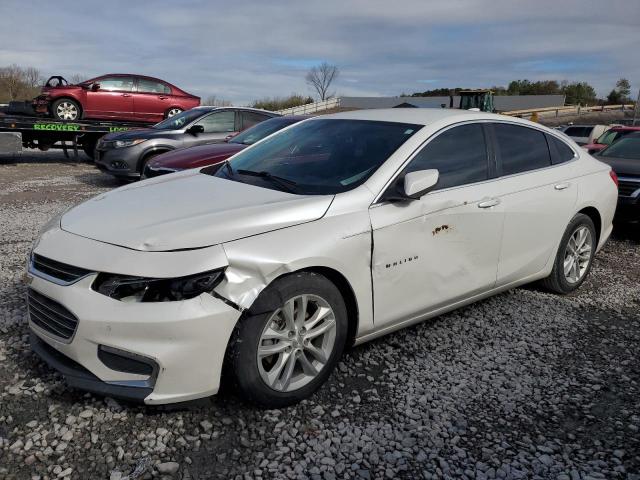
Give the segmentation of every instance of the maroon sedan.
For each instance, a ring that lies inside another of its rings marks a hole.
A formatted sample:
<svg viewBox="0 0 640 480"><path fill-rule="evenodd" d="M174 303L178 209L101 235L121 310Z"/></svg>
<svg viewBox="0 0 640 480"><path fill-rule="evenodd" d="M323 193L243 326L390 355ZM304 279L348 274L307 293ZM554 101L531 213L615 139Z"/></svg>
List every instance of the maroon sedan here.
<svg viewBox="0 0 640 480"><path fill-rule="evenodd" d="M42 89L42 93L32 102L36 113L50 113L56 120L76 121L82 118L89 119L104 119L136 121L154 123L199 105L200 98L190 94L167 82L151 77L127 74L110 74L87 80L76 85L69 84L63 77L55 76L50 78Z"/></svg>
<svg viewBox="0 0 640 480"><path fill-rule="evenodd" d="M173 151L157 156L147 164L142 174L143 179L187 169L208 166L222 162L236 153L281 129L310 117L307 116L285 116L270 119L262 122L229 139L224 143L202 145Z"/></svg>
<svg viewBox="0 0 640 480"><path fill-rule="evenodd" d="M640 127L636 127L630 126L624 127L613 127L602 134L597 140L590 144L584 145L583 148L587 150L590 155L601 151L610 145L628 134L640 131Z"/></svg>

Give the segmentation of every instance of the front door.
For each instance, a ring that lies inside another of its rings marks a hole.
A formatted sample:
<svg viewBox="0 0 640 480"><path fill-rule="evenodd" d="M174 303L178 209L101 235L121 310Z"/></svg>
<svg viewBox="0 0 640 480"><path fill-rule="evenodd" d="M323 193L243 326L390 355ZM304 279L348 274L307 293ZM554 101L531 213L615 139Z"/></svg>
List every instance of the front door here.
<svg viewBox="0 0 640 480"><path fill-rule="evenodd" d="M135 119L133 101L133 77L104 77L96 81L98 89L96 90L90 88L86 94L86 103L85 107L87 116L94 118L104 118L130 120Z"/></svg>
<svg viewBox="0 0 640 480"><path fill-rule="evenodd" d="M372 270L374 297L374 321L376 328L408 320L490 289L495 286L504 212L499 200L494 196L495 186L494 172L483 126L477 122L453 127L437 135L422 148L398 176L400 183L406 173L417 170L436 169L440 172L439 181L433 190L419 200L395 202L382 201L372 206L370 212L373 234L373 251Z"/></svg>
<svg viewBox="0 0 640 480"><path fill-rule="evenodd" d="M198 120L194 125L201 125L204 129L204 133L192 134L186 134L184 138L185 143L184 146L189 146L212 143L219 143L224 141L227 136L232 135L238 131L239 120L235 111L229 110L214 112Z"/></svg>

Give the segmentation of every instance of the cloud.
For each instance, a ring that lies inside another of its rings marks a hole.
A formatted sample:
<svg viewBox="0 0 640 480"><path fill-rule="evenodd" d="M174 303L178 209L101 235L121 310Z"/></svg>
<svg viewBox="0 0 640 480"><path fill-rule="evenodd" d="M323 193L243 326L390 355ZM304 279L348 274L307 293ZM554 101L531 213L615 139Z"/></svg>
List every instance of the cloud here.
<svg viewBox="0 0 640 480"><path fill-rule="evenodd" d="M202 96L214 95L242 104L267 96L311 93L303 78L308 67L326 60L339 66L341 73L333 89L344 95L395 95L432 88L455 86L479 87L501 85L518 78L540 79L549 78L586 81L594 85L600 95L606 95L621 75L630 79L635 89L640 87L640 67L633 54L640 46L637 26L640 20L640 2L612 0L605 3L593 0L536 1L504 0L485 1L469 0L426 1L422 0L367 0L279 1L265 2L238 0L232 5L198 0L139 2L114 0L97 8L93 2L4 0L0 4L3 28L0 32L0 65L12 63L36 66L46 75L84 73L87 77L116 72L140 73L160 77Z"/></svg>

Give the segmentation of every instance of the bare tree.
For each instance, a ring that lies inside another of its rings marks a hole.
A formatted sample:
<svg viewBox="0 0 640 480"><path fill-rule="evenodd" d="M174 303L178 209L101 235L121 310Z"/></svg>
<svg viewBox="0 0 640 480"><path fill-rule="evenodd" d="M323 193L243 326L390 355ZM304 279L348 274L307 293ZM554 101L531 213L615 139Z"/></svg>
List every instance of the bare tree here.
<svg viewBox="0 0 640 480"><path fill-rule="evenodd" d="M203 105L210 106L226 107L233 106L232 102L228 100L218 98L216 95L209 95L209 96L205 98L204 102L202 102Z"/></svg>
<svg viewBox="0 0 640 480"><path fill-rule="evenodd" d="M78 84L88 79L87 75L76 73L70 76L68 80L70 84Z"/></svg>
<svg viewBox="0 0 640 480"><path fill-rule="evenodd" d="M15 64L4 67L0 67L0 102L19 100L28 100L34 97L38 93L41 82L41 77L39 71L33 67L23 68Z"/></svg>
<svg viewBox="0 0 640 480"><path fill-rule="evenodd" d="M324 62L319 65L312 67L306 75L306 83L316 91L321 101L323 101L334 96L327 93L332 83L337 77L339 74L339 70L337 66L326 63L328 62Z"/></svg>

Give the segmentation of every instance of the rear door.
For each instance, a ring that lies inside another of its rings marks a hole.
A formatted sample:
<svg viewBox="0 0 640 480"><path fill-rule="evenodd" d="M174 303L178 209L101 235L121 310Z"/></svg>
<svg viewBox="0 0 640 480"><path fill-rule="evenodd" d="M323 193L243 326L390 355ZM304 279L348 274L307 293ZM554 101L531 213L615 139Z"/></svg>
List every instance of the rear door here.
<svg viewBox="0 0 640 480"><path fill-rule="evenodd" d="M418 200L396 202L384 201L384 196L369 209L373 232L373 249L372 272L376 329L385 325L406 321L442 307L491 289L495 285L504 213L499 201L493 197L495 190L494 170L483 125L476 123L452 127L438 134L419 151L387 190L392 191L396 181L402 182L405 175L413 170L438 169L440 173L439 182L432 191Z"/></svg>
<svg viewBox="0 0 640 480"><path fill-rule="evenodd" d="M227 136L235 134L239 131L241 119L237 112L232 110L224 110L220 111L215 111L203 117L196 122L195 125L201 125L204 129L203 133L193 134L185 133L184 140L184 147L189 146L212 143L219 143L224 141Z"/></svg>
<svg viewBox="0 0 640 480"><path fill-rule="evenodd" d="M537 129L521 125L495 122L489 125L494 143L500 177L496 187L505 214L497 282L498 286L504 285L527 278L540 272L555 255L560 240L573 214L577 197L576 162L570 161L578 157L571 148L557 137Z"/></svg>
<svg viewBox="0 0 640 480"><path fill-rule="evenodd" d="M99 88L95 91L91 88L87 91L86 98L85 112L93 118L106 118L134 120L135 116L133 102L134 78L127 76L120 76L116 77L104 77L96 80L93 85L98 84Z"/></svg>
<svg viewBox="0 0 640 480"><path fill-rule="evenodd" d="M141 78L137 78L137 88L133 95L135 114L140 120L155 121L160 121L171 106L171 90L169 86L162 82L156 80Z"/></svg>

